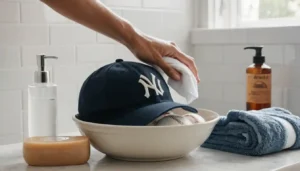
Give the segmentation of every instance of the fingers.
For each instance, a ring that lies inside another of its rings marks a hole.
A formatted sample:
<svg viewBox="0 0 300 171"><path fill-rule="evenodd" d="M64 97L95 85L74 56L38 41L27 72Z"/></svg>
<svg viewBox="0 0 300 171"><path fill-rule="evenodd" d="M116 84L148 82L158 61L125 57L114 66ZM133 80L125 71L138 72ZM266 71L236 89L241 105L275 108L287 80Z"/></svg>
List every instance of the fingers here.
<svg viewBox="0 0 300 171"><path fill-rule="evenodd" d="M178 51L182 50L180 49L178 45L177 47L177 44L173 42L170 42L171 45L173 45L173 49L174 48Z"/></svg>
<svg viewBox="0 0 300 171"><path fill-rule="evenodd" d="M190 68L196 78L198 83L200 82L200 78L199 77L197 68L195 63L194 58L190 57L191 56L186 55L179 51L177 51L176 59L177 59L181 62L185 64L188 68Z"/></svg>
<svg viewBox="0 0 300 171"><path fill-rule="evenodd" d="M156 61L158 66L171 78L178 81L181 79L181 74L176 70L165 62L160 55L158 55L156 56L157 60Z"/></svg>

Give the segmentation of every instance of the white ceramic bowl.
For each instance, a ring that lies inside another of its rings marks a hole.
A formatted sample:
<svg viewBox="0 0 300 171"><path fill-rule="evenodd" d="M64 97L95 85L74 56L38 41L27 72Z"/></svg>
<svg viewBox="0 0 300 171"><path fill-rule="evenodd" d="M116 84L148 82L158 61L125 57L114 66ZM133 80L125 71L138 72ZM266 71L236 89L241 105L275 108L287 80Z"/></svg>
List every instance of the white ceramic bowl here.
<svg viewBox="0 0 300 171"><path fill-rule="evenodd" d="M219 115L215 112L203 109L199 109L199 115L203 117L206 121L205 123L191 125L177 126L121 126L100 124L81 121L74 116L73 119L78 127L82 135L86 135L90 140L92 146L99 151L113 158L130 161L158 161L169 160L183 157L199 147L208 138L219 119ZM177 113L183 114L188 112L182 110L176 110Z"/></svg>

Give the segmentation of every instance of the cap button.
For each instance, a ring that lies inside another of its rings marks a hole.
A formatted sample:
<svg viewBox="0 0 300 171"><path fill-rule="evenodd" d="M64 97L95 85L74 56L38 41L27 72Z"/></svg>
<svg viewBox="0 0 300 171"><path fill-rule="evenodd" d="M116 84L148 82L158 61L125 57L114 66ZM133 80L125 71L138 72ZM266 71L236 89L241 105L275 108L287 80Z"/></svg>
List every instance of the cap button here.
<svg viewBox="0 0 300 171"><path fill-rule="evenodd" d="M123 59L117 59L116 62L123 62Z"/></svg>

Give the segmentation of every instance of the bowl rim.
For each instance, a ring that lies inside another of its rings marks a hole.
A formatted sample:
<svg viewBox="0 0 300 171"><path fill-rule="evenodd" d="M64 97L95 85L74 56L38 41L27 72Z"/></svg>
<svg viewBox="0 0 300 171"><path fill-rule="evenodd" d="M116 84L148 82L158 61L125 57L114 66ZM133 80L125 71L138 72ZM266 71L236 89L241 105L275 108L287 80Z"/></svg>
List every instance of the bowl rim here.
<svg viewBox="0 0 300 171"><path fill-rule="evenodd" d="M96 127L117 128L127 128L134 129L132 128L145 129L152 129L169 128L187 127L193 127L199 125L208 125L214 123L215 123L220 119L220 115L216 112L208 109L198 108L196 109L199 111L204 111L209 112L215 114L215 118L211 120L204 123L198 123L190 125L172 125L154 126L135 126L121 125L103 124L99 123L95 123L83 121L77 118L77 117L75 116L79 114L76 114L72 116L72 120L76 123L79 123L83 125Z"/></svg>

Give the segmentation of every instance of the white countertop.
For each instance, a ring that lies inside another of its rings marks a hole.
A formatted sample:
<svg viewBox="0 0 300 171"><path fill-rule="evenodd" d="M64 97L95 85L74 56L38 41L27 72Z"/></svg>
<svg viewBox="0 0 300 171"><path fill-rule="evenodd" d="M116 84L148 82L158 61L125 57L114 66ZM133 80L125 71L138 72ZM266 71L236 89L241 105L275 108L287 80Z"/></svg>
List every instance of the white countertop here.
<svg viewBox="0 0 300 171"><path fill-rule="evenodd" d="M22 155L22 144L13 144L15 145L4 146L0 146L0 171L66 171L116 171L120 170L125 171L153 171L157 170L172 171L180 171L184 170L191 171L269 171L285 165L293 164L300 161L300 151L287 151L262 157L256 157L246 156L223 152L204 148L200 148L190 153L190 155L180 159L163 162L128 162L116 160L110 158L92 148L90 159L86 165L59 167L35 167L27 166Z"/></svg>

